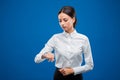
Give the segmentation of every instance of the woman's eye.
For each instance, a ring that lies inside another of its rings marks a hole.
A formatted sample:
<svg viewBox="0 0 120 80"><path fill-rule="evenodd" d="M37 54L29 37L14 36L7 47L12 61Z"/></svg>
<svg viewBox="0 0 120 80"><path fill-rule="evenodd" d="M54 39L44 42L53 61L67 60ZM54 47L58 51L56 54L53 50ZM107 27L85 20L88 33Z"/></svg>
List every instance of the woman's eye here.
<svg viewBox="0 0 120 80"><path fill-rule="evenodd" d="M67 19L62 19L66 22L69 20Z"/></svg>

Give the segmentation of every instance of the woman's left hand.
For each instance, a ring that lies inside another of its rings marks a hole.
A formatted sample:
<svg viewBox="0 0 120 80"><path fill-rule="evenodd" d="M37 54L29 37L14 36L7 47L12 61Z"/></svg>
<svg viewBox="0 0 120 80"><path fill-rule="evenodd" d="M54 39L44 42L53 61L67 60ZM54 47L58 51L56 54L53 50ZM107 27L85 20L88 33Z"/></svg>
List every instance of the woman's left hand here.
<svg viewBox="0 0 120 80"><path fill-rule="evenodd" d="M58 70L64 75L62 76L66 76L70 74L73 74L74 72L72 68L62 68Z"/></svg>

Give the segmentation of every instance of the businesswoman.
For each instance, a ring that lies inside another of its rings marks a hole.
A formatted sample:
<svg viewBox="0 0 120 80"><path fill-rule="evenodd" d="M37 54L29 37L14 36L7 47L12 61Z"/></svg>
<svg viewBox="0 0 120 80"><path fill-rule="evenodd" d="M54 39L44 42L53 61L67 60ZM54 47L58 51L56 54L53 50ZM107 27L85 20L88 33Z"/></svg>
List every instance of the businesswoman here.
<svg viewBox="0 0 120 80"><path fill-rule="evenodd" d="M45 45L45 46L35 57L35 63L39 63L45 60L46 59L52 62L55 58L55 65L56 69L54 75L54 80L83 80L82 72L83 73L92 70L94 65L93 62L92 54L90 44L88 37L80 33L79 34L75 28L75 27L77 20L75 10L73 7L69 6L63 6L58 13L58 17L59 23L61 27L63 30L63 32L55 34L51 37ZM85 64L83 65L81 65L83 61L83 59L85 60ZM54 50L54 53L51 52ZM84 54L84 58L83 56Z"/></svg>

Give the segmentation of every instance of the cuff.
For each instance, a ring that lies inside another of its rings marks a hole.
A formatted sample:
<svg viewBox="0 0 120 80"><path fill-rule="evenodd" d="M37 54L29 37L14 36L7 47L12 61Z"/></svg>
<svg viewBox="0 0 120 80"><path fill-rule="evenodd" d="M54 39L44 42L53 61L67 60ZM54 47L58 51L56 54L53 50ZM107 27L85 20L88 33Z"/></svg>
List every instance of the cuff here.
<svg viewBox="0 0 120 80"><path fill-rule="evenodd" d="M45 60L46 59L43 59L41 58L43 54L37 54L34 60L36 62L34 63L39 63Z"/></svg>

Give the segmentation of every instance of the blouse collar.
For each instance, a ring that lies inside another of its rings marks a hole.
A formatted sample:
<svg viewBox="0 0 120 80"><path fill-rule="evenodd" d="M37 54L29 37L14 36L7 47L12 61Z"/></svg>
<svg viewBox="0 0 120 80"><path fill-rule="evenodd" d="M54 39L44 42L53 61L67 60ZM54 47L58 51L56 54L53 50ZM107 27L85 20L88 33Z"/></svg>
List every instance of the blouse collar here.
<svg viewBox="0 0 120 80"><path fill-rule="evenodd" d="M74 31L72 33L68 33L64 31L63 34L67 37L73 37L71 38L76 37L74 36L78 33L77 32L74 28Z"/></svg>

